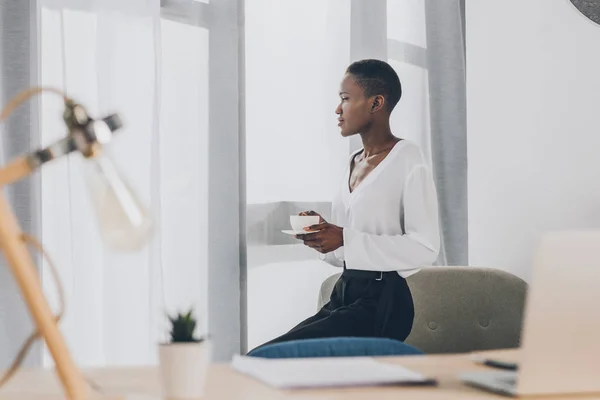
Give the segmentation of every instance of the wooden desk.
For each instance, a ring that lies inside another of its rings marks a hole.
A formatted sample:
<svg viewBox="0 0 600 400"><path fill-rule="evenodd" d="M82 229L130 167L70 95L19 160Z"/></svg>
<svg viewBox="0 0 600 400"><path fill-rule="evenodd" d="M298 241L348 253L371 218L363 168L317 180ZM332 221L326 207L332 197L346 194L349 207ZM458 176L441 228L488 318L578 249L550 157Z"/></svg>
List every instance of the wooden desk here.
<svg viewBox="0 0 600 400"><path fill-rule="evenodd" d="M457 378L457 374L467 371L490 369L473 363L467 353L459 355L438 355L432 356L383 358L385 362L396 363L440 380L438 387L378 387L287 391L275 390L257 381L238 373L225 364L216 364L212 366L209 374L206 399L261 400L291 399L298 400L352 400L357 399L392 400L405 399L418 400L423 399L464 400L503 399L504 397L471 388L461 383ZM144 368L113 368L85 371L86 375L101 387L105 396L93 396L98 398L142 400L161 399L160 382L157 368L146 367ZM0 392L0 399L23 400L62 399L62 393L58 382L51 371L39 370L26 370L21 372L4 388ZM518 350L503 350L484 354L510 361L518 360ZM560 397L560 399L600 399L600 396L592 397Z"/></svg>

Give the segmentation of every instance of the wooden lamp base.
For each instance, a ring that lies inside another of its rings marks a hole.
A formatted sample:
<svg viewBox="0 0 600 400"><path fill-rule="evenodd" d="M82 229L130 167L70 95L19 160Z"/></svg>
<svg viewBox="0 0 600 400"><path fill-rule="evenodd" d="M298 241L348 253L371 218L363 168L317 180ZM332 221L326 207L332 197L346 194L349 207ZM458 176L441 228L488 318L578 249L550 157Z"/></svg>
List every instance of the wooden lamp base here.
<svg viewBox="0 0 600 400"><path fill-rule="evenodd" d="M22 239L23 235L17 220L4 194L0 192L0 246L16 281L40 335L44 339L55 362L57 372L67 397L72 400L82 400L87 398L89 394L89 389L82 375L76 366L50 307L44 295L38 272L25 243Z"/></svg>

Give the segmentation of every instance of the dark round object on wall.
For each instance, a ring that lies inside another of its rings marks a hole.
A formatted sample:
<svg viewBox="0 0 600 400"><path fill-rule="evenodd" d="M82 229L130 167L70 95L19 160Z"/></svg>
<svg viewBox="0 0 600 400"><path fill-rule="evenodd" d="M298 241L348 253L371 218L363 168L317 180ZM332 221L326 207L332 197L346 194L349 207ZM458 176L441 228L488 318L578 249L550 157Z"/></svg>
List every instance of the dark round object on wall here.
<svg viewBox="0 0 600 400"><path fill-rule="evenodd" d="M600 0L569 0L575 7L578 10L585 16L592 21L599 25L600 25Z"/></svg>

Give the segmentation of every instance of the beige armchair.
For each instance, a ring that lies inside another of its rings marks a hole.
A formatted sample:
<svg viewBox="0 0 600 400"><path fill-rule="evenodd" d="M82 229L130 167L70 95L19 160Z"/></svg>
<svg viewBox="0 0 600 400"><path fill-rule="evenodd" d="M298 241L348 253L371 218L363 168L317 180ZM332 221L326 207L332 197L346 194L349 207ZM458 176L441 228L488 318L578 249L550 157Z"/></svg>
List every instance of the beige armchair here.
<svg viewBox="0 0 600 400"><path fill-rule="evenodd" d="M415 303L415 319L411 333L405 342L418 348L427 353L454 353L518 347L520 338L527 284L521 279L509 273L497 269L472 267L453 267L433 267L424 269L407 279ZM325 280L322 285L318 302L319 308L327 302L339 273Z"/></svg>

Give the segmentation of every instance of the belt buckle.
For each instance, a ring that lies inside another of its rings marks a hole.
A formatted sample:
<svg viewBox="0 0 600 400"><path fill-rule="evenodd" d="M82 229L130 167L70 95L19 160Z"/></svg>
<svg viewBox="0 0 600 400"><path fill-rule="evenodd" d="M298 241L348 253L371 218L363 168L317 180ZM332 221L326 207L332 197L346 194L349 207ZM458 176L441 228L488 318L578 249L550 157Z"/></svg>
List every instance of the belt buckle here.
<svg viewBox="0 0 600 400"><path fill-rule="evenodd" d="M379 278L376 278L376 281L381 281L383 278L383 273L384 272L380 271L380 275Z"/></svg>

